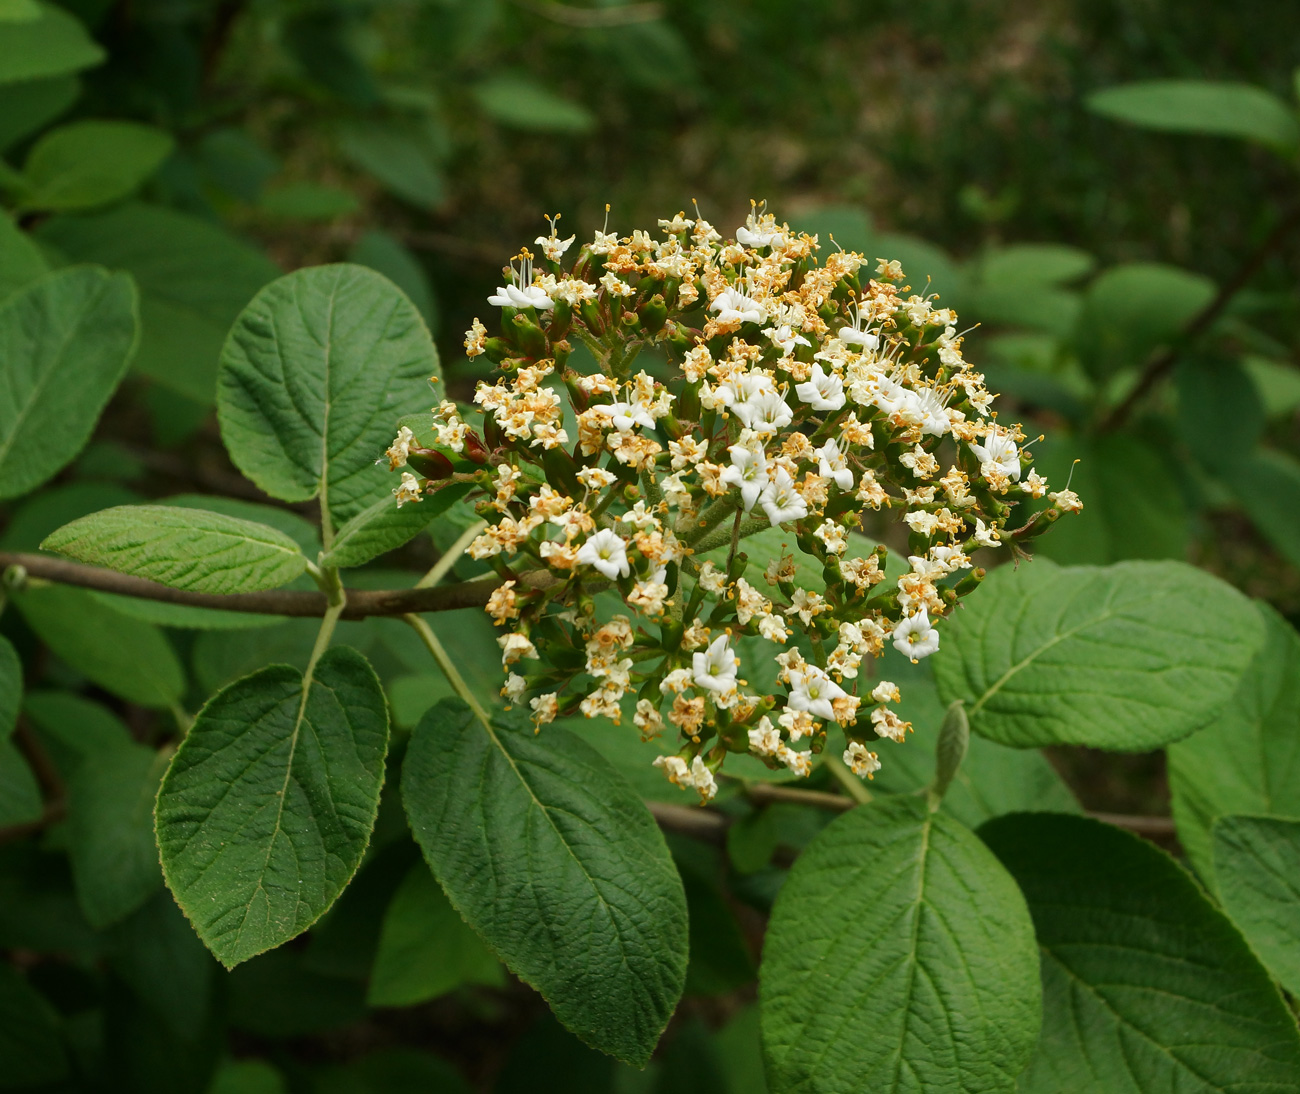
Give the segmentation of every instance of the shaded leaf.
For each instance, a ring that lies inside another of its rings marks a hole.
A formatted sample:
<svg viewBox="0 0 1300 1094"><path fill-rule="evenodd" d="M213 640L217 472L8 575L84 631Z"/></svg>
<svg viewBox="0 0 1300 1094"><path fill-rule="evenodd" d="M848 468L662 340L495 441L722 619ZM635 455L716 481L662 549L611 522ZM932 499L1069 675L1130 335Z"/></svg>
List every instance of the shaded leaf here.
<svg viewBox="0 0 1300 1094"><path fill-rule="evenodd" d="M1219 81L1160 79L1136 82L1100 90L1086 97L1086 105L1094 112L1136 125L1164 131L1236 137L1257 141L1285 152L1293 151L1300 142L1300 128L1294 108L1264 89L1249 84Z"/></svg>
<svg viewBox="0 0 1300 1094"><path fill-rule="evenodd" d="M44 134L35 144L24 163L24 178L28 188L21 201L24 208L45 211L63 211L87 209L113 203L130 195L157 170L174 149L174 140L165 131L135 122L86 120L68 124Z"/></svg>
<svg viewBox="0 0 1300 1094"><path fill-rule="evenodd" d="M101 64L106 53L90 36L77 18L56 4L38 0L42 16L37 20L0 23L0 85L66 74Z"/></svg>
<svg viewBox="0 0 1300 1094"><path fill-rule="evenodd" d="M65 1077L70 1070L54 1010L6 960L0 963L0 1085L7 1087L31 1087L54 1082Z"/></svg>
<svg viewBox="0 0 1300 1094"><path fill-rule="evenodd" d="M1228 477L1228 484L1247 515L1283 558L1295 566L1300 566L1300 462L1288 453L1273 449L1262 449L1234 465Z"/></svg>
<svg viewBox="0 0 1300 1094"><path fill-rule="evenodd" d="M494 76L475 86L473 94L480 108L492 119L506 126L526 130L579 134L591 131L596 126L596 118L585 106L557 94L529 79L510 75Z"/></svg>

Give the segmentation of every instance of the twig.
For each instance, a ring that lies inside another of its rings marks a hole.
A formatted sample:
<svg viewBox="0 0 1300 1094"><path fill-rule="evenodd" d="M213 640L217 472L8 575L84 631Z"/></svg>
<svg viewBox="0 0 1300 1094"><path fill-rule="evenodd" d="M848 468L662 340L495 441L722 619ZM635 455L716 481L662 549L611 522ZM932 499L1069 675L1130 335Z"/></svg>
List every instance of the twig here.
<svg viewBox="0 0 1300 1094"><path fill-rule="evenodd" d="M319 592L284 590L235 594L211 594L178 589L96 567L30 553L0 552L0 570L13 566L23 567L31 577L137 598L194 607L292 617L323 617L327 607L326 595ZM380 590L347 590L347 605L341 618L349 621L375 616L393 616L485 606L502 579L491 576L441 587ZM542 589L555 580L548 572L537 570L521 574L521 585Z"/></svg>
<svg viewBox="0 0 1300 1094"><path fill-rule="evenodd" d="M753 805L761 805L777 803L800 804L837 812L848 811L860 803L852 798L842 795L768 783L754 783L746 788L746 796Z"/></svg>
<svg viewBox="0 0 1300 1094"><path fill-rule="evenodd" d="M597 9L576 8L549 0L514 0L516 5L549 20L563 25L585 29L623 26L652 21L660 18L663 12L662 5L654 2L632 3L619 6Z"/></svg>
<svg viewBox="0 0 1300 1094"><path fill-rule="evenodd" d="M1247 285L1271 254L1300 223L1300 206L1295 206L1275 227L1269 235L1207 305L1187 324L1178 340L1162 350L1149 360L1139 380L1123 401L1114 408L1098 427L1099 432L1109 432L1123 424L1136 406L1163 377L1170 372L1188 346L1217 320L1236 294Z"/></svg>

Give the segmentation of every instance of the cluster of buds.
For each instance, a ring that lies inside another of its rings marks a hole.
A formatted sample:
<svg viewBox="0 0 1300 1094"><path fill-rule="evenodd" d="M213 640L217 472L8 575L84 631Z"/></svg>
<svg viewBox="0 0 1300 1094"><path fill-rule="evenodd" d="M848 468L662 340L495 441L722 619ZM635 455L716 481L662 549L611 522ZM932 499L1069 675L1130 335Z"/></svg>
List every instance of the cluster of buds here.
<svg viewBox="0 0 1300 1094"><path fill-rule="evenodd" d="M1069 489L1053 492L1033 468L1020 426L999 424L983 376L964 360L955 314L907 287L899 264L836 249L821 255L817 237L794 232L757 208L729 241L701 217L661 220L662 238L600 232L564 267L574 237L540 236L541 260L524 250L489 303L502 309L496 337L476 319L464 342L467 354L499 365L496 381L478 383L475 413L445 402L434 412L427 449L405 428L388 453L393 468L409 466L396 493L399 505L456 482L473 482L487 527L468 549L502 577L486 609L500 628L507 700L528 705L537 726L577 714L620 722L626 707L647 739L674 726L681 749L656 761L671 781L710 799L727 752L748 752L772 767L807 776L833 722L845 735L844 763L861 777L879 770L878 741L903 741L911 727L894 710L900 690L861 667L890 643L915 662L939 649L941 621L984 577L970 557L978 547L1022 553L1024 543L1081 503ZM906 526L908 570L887 580L887 551L859 533L865 516L886 513ZM746 655L774 659L779 694L757 694L748 686L737 643L747 635ZM763 574L747 569L746 537L775 526L786 540ZM1021 528L1007 528L1017 501L1049 499ZM570 363L575 339L589 347L598 369L580 373ZM482 414L481 435L461 415Z"/></svg>

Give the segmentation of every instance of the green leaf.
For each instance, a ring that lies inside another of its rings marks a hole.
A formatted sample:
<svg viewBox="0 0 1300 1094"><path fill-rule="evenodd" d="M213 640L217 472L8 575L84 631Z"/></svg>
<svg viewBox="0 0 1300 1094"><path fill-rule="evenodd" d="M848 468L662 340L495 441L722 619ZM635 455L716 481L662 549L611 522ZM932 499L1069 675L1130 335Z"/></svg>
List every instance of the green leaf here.
<svg viewBox="0 0 1300 1094"><path fill-rule="evenodd" d="M53 653L95 683L123 699L147 707L168 708L178 704L185 690L184 670L162 631L153 625L124 616L98 600L92 593L72 587L52 585L40 588L28 588L15 600L26 621Z"/></svg>
<svg viewBox="0 0 1300 1094"><path fill-rule="evenodd" d="M286 1094L287 1088L280 1073L268 1063L254 1058L225 1062L217 1072L206 1094Z"/></svg>
<svg viewBox="0 0 1300 1094"><path fill-rule="evenodd" d="M98 65L105 59L106 53L90 36L77 18L54 3L40 2L41 16L38 20L0 23L0 84L4 84L62 75Z"/></svg>
<svg viewBox="0 0 1300 1094"><path fill-rule="evenodd" d="M39 784L21 751L7 735L0 735L0 828L31 823L39 820L43 812L43 804Z"/></svg>
<svg viewBox="0 0 1300 1094"><path fill-rule="evenodd" d="M1091 254L1078 248L1060 244L1030 243L1010 245L988 251L976 262L975 269L981 284L1010 284L1021 288L1060 285L1076 280L1091 272L1097 262Z"/></svg>
<svg viewBox="0 0 1300 1094"><path fill-rule="evenodd" d="M39 228L39 238L73 259L127 271L135 278L141 293L141 341L133 367L176 392L209 406L215 401L218 367L224 341L232 323L257 292L280 273L269 258L217 225L174 210L138 203L132 203L92 215L55 217Z"/></svg>
<svg viewBox="0 0 1300 1094"><path fill-rule="evenodd" d="M472 488L470 484L445 488L415 504L408 504L399 508L391 495L382 497L359 513L339 529L330 551L323 556L320 565L346 568L359 566L410 541Z"/></svg>
<svg viewBox="0 0 1300 1094"><path fill-rule="evenodd" d="M538 737L527 722L496 723L489 730L461 702L445 700L428 712L413 734L404 764L402 793L411 826L434 873L454 906L514 973L541 991L559 1020L588 1044L637 1066L645 1065L680 997L687 965L686 907L681 882L658 829L644 805L604 759L571 734L551 726Z"/></svg>
<svg viewBox="0 0 1300 1094"><path fill-rule="evenodd" d="M1244 83L1214 81L1161 79L1131 83L1104 89L1088 96L1085 103L1093 112L1132 124L1163 131L1235 137L1256 141L1284 152L1294 151L1300 143L1300 127L1294 110L1282 100L1262 88Z"/></svg>
<svg viewBox="0 0 1300 1094"><path fill-rule="evenodd" d="M325 652L309 680L289 665L272 665L225 688L205 704L177 752L158 796L156 820L164 874L173 894L210 950L228 968L301 934L325 912L355 873L370 837L383 779L388 730L387 709L378 679L362 655L341 646Z"/></svg>
<svg viewBox="0 0 1300 1094"><path fill-rule="evenodd" d="M500 965L452 906L425 863L417 861L402 882L386 912L371 977L367 1001L372 1006L410 1006L439 997L466 984L502 985L505 979Z"/></svg>
<svg viewBox="0 0 1300 1094"><path fill-rule="evenodd" d="M1252 603L1225 582L1179 562L1123 562L1107 568L1063 568L1039 560L1018 570L1007 566L992 572L979 593L948 625L934 670L941 700L966 699L972 728L989 739L1016 747L1074 744L1124 751L1151 749L1186 736L1212 720L1231 698L1265 634Z"/></svg>
<svg viewBox="0 0 1300 1094"><path fill-rule="evenodd" d="M21 231L8 215L0 213L0 300L48 273L48 264L27 235Z"/></svg>
<svg viewBox="0 0 1300 1094"><path fill-rule="evenodd" d="M264 192L257 206L261 211L275 218L309 221L328 221L356 212L360 206L354 195L338 187L308 182L297 182L277 186Z"/></svg>
<svg viewBox="0 0 1300 1094"><path fill-rule="evenodd" d="M53 533L41 544L42 548L87 563L180 589L219 594L257 591L278 588L306 572L307 560L291 538L271 527L206 511L166 505L116 506L76 520Z"/></svg>
<svg viewBox="0 0 1300 1094"><path fill-rule="evenodd" d="M291 502L320 497L339 524L391 492L395 476L375 464L394 437L397 418L430 405L429 377L439 375L437 354L425 325L411 302L388 280L356 265L341 264L301 270L275 281L260 292L236 321L223 352L218 399L222 435L236 465L268 494Z"/></svg>
<svg viewBox="0 0 1300 1094"><path fill-rule="evenodd" d="M62 776L67 780L85 760L93 762L98 756L130 746L132 741L128 727L102 705L64 691L32 691L25 697L23 709Z"/></svg>
<svg viewBox="0 0 1300 1094"><path fill-rule="evenodd" d="M396 125L380 125L371 122L344 129L340 139L340 148L345 156L377 179L394 195L418 207L429 209L439 206L446 198L446 183L427 141L417 132L410 132Z"/></svg>
<svg viewBox="0 0 1300 1094"><path fill-rule="evenodd" d="M1266 417L1270 419L1290 414L1300 408L1300 370L1290 363L1259 356L1247 356L1242 359L1241 365L1249 376L1263 406Z"/></svg>
<svg viewBox="0 0 1300 1094"><path fill-rule="evenodd" d="M96 755L93 762L79 765L68 785L68 815L71 859L78 900L89 924L100 930L123 919L142 906L162 883L153 831L153 803L170 754L133 744Z"/></svg>
<svg viewBox="0 0 1300 1094"><path fill-rule="evenodd" d="M314 1077L313 1094L471 1094L471 1089L455 1067L431 1053L409 1048L390 1048L374 1051L351 1061L346 1067L340 1066L318 1071ZM568 1088L586 1094L591 1088L579 1085ZM495 1085L493 1094L502 1094L500 1085ZM544 1094L535 1088L536 1094Z"/></svg>
<svg viewBox="0 0 1300 1094"><path fill-rule="evenodd" d="M595 129L596 117L585 106L563 97L526 78L500 74L473 87L473 94L479 106L490 118L508 127L530 131L582 134Z"/></svg>
<svg viewBox="0 0 1300 1094"><path fill-rule="evenodd" d="M418 309L430 330L436 335L439 328L439 313L437 301L428 275L420 261L392 235L382 231L372 230L364 233L353 246L348 257L351 262L370 268L386 277L400 288Z"/></svg>
<svg viewBox="0 0 1300 1094"><path fill-rule="evenodd" d="M90 120L71 123L44 134L28 154L23 171L29 191L23 195L22 204L27 209L46 211L80 210L110 204L130 195L159 168L174 149L174 140L165 131L135 122Z"/></svg>
<svg viewBox="0 0 1300 1094"><path fill-rule="evenodd" d="M1224 355L1201 353L1180 360L1175 372L1175 381L1178 399L1178 426L1183 442L1203 466L1215 473L1226 472L1253 453L1265 426L1264 406L1250 376L1238 361Z"/></svg>
<svg viewBox="0 0 1300 1094"><path fill-rule="evenodd" d="M53 273L0 301L0 358L5 364L6 382L0 392L0 499L15 497L36 488L69 463L85 445L102 410L126 370L136 343L136 294L129 276L91 267L80 267Z"/></svg>
<svg viewBox="0 0 1300 1094"><path fill-rule="evenodd" d="M0 1085L7 1087L34 1087L58 1081L67 1075L69 1067L55 1012L48 1002L30 986L8 961L0 962Z"/></svg>
<svg viewBox="0 0 1300 1094"><path fill-rule="evenodd" d="M1294 1089L1300 1069L1300 1036L1279 994L1232 925L1210 905L1193 880L1167 855L1139 838L1092 820L1055 814L1019 814L990 821L979 832L1016 879L1029 904L1041 953L1044 1012L1038 1051L1015 1089L1021 1094L1148 1094L1153 1091L1189 1091L1237 1094Z"/></svg>
<svg viewBox="0 0 1300 1094"><path fill-rule="evenodd" d="M1104 380L1121 371L1141 366L1155 349L1176 339L1190 320L1208 304L1215 294L1215 285L1208 278L1174 267L1148 263L1134 263L1108 268L1088 286L1073 342L1085 370L1096 379Z"/></svg>
<svg viewBox="0 0 1300 1094"><path fill-rule="evenodd" d="M40 131L63 114L76 102L81 92L81 82L73 75L58 75L2 85L0 89L5 105L5 115L0 120L0 152L6 151L30 135ZM0 42L4 36L4 29L0 27Z"/></svg>
<svg viewBox="0 0 1300 1094"><path fill-rule="evenodd" d="M1257 604L1265 630L1264 644L1242 679L1232 702L1202 730L1167 750L1173 810L1179 837L1194 867L1207 884L1214 885L1211 827L1216 817L1231 814L1269 814L1300 820L1300 751L1294 746L1300 731L1300 634L1271 608Z"/></svg>
<svg viewBox="0 0 1300 1094"><path fill-rule="evenodd" d="M14 729L19 708L22 702L22 694L23 674L21 662L11 643L0 635L0 739L6 738Z"/></svg>
<svg viewBox="0 0 1300 1094"><path fill-rule="evenodd" d="M1300 567L1300 462L1287 452L1271 449L1262 449L1232 467L1228 484L1248 517L1282 557L1295 566Z"/></svg>
<svg viewBox="0 0 1300 1094"><path fill-rule="evenodd" d="M1214 825L1214 874L1225 911L1242 932L1256 954L1290 994L1300 994L1300 821L1274 817L1233 815L1219 818Z"/></svg>
<svg viewBox="0 0 1300 1094"><path fill-rule="evenodd" d="M1029 913L1011 878L970 830L940 813L932 815L923 799L908 797L862 806L835 820L798 858L773 908L760 975L763 1038L772 1093L857 1091L924 1092L1010 1091L1033 1050L1039 1024L1038 965Z"/></svg>

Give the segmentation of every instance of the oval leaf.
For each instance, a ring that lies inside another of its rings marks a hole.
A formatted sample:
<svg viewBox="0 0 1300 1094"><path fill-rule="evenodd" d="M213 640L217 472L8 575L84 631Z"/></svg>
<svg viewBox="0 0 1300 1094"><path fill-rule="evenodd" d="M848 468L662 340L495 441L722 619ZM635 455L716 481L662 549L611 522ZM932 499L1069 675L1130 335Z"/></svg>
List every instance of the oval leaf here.
<svg viewBox="0 0 1300 1094"><path fill-rule="evenodd" d="M292 538L268 526L203 510L164 505L112 507L71 522L44 539L41 548L81 561L181 589L220 594L267 590L287 584L306 571L307 561Z"/></svg>
<svg viewBox="0 0 1300 1094"><path fill-rule="evenodd" d="M235 323L222 355L217 404L223 437L236 465L265 492L286 501L305 501L318 496L340 524L390 492L396 478L376 463L392 440L399 417L429 408L429 378L439 374L436 350L419 313L399 289L381 275L360 266L341 264L301 270L276 280L257 294Z"/></svg>
<svg viewBox="0 0 1300 1094"><path fill-rule="evenodd" d="M8 297L0 306L0 361L4 361L5 383L0 388L0 499L16 497L40 485L72 460L84 446L100 414L128 366L137 337L136 296L130 277L93 267L75 267L46 276Z"/></svg>
<svg viewBox="0 0 1300 1094"><path fill-rule="evenodd" d="M24 81L70 73L102 63L106 56L104 51L91 37L81 22L73 15L54 3L40 2L41 17L37 20L0 23L0 84Z"/></svg>
<svg viewBox="0 0 1300 1094"><path fill-rule="evenodd" d="M1214 865L1216 881L1225 910L1264 963L1291 995L1300 994L1300 821L1273 817L1228 816L1220 818L1214 825Z"/></svg>
<svg viewBox="0 0 1300 1094"><path fill-rule="evenodd" d="M1293 150L1300 142L1300 130L1295 111L1283 101L1264 89L1250 84L1214 81L1161 79L1137 82L1104 89L1087 97L1086 104L1094 112L1136 125L1165 131L1236 137L1254 140L1284 151Z"/></svg>
<svg viewBox="0 0 1300 1094"><path fill-rule="evenodd" d="M1167 854L1134 836L1093 820L1056 814L1018 814L992 820L979 832L1018 881L1031 910L1042 958L1044 1022L1037 1052L1016 1089L1021 1094L1148 1094L1153 1091L1247 1092L1294 1090L1300 1069L1300 1037L1279 993L1232 925L1209 903L1193 880Z"/></svg>
<svg viewBox="0 0 1300 1094"><path fill-rule="evenodd" d="M388 729L387 709L380 683L364 656L341 646L323 654L309 679L288 665L272 665L223 689L202 708L165 776L157 801L156 824L165 880L205 944L228 969L303 932L325 912L355 873L370 838L383 779Z"/></svg>
<svg viewBox="0 0 1300 1094"><path fill-rule="evenodd" d="M830 824L796 862L773 908L761 972L762 1028L773 1094L852 1091L925 1092L1011 1091L1038 1035L1038 962L1029 915L1012 879L970 830L942 814L931 814L923 799L907 797L859 807Z"/></svg>
<svg viewBox="0 0 1300 1094"><path fill-rule="evenodd" d="M136 122L86 120L62 126L43 135L28 155L23 172L29 191L22 196L24 208L46 211L82 210L110 204L128 196L156 171L175 148L173 138L163 130Z"/></svg>
<svg viewBox="0 0 1300 1094"><path fill-rule="evenodd" d="M414 733L404 763L402 794L413 830L434 873L456 909L519 977L538 988L562 1023L593 1047L641 1067L647 1062L682 992L687 964L687 918L683 887L659 830L639 798L607 762L575 736L552 726L536 737L529 722L485 726L458 700L445 700L426 713Z"/></svg>
<svg viewBox="0 0 1300 1094"><path fill-rule="evenodd" d="M416 503L398 507L391 496L382 497L353 518L338 531L331 549L321 560L321 566L346 568L359 566L408 542L425 529L429 523L470 491L470 484L462 486L448 486Z"/></svg>
<svg viewBox="0 0 1300 1094"><path fill-rule="evenodd" d="M967 700L972 730L1001 743L1023 748L1065 743L1131 751L1154 748L1186 736L1208 722L1229 701L1263 637L1263 626L1250 601L1221 580L1178 562L1126 562L1105 568L1064 568L1040 561L1019 570L1006 566L994 572L944 636L945 648L935 660L935 678L943 701Z"/></svg>
<svg viewBox="0 0 1300 1094"><path fill-rule="evenodd" d="M1211 828L1216 817L1229 814L1267 814L1300 819L1300 751L1295 747L1300 728L1300 634L1270 607L1257 605L1266 629L1264 645L1243 678L1234 699L1213 722L1197 733L1169 747L1168 757L1172 802L1179 838L1197 872L1209 885L1214 886Z"/></svg>

